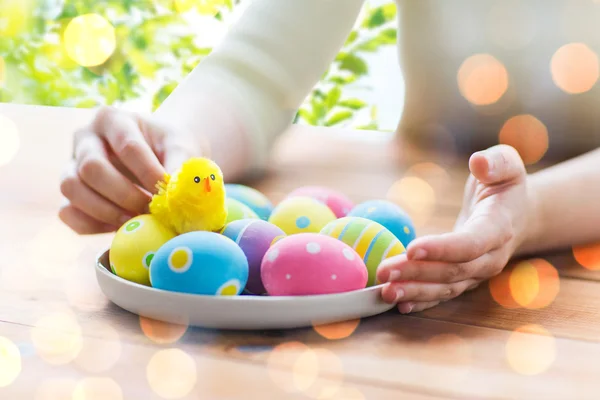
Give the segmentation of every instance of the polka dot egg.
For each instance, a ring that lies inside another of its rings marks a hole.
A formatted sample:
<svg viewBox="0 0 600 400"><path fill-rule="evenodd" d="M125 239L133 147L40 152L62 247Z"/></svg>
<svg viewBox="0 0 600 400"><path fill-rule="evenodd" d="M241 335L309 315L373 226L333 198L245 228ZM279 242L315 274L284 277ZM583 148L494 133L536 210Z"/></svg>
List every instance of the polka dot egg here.
<svg viewBox="0 0 600 400"><path fill-rule="evenodd" d="M314 233L303 233L283 238L270 247L262 261L261 272L262 280L268 294L272 296L296 296L340 293L365 288L367 283L368 273L365 264L357 253L348 245L331 237Z"/></svg>
<svg viewBox="0 0 600 400"><path fill-rule="evenodd" d="M362 217L377 222L385 227L400 240L405 247L408 247L408 244L415 239L416 235L414 225L410 217L401 207L394 203L386 200L372 200L361 203L351 210L348 216Z"/></svg>
<svg viewBox="0 0 600 400"><path fill-rule="evenodd" d="M176 236L175 232L165 226L153 216L148 214L144 214L131 219L121 226L113 238L109 253L109 261L112 272L116 275L126 280L148 286L150 285L149 274L149 267L154 256L161 246Z"/></svg>
<svg viewBox="0 0 600 400"><path fill-rule="evenodd" d="M232 240L227 237L217 233L205 231L194 231L177 236L163 245L155 255L150 267L150 280L153 287L164 290L201 295L238 295L243 291L248 279L248 262L241 248Z"/></svg>
<svg viewBox="0 0 600 400"><path fill-rule="evenodd" d="M299 196L285 199L275 207L268 221L279 227L288 235L303 233L317 233L328 223L336 219L335 214L324 204L312 198Z"/></svg>
<svg viewBox="0 0 600 400"><path fill-rule="evenodd" d="M227 215L226 224L237 220L246 219L259 219L258 215L249 207L243 203L239 201L232 198L226 198Z"/></svg>
<svg viewBox="0 0 600 400"><path fill-rule="evenodd" d="M310 197L321 202L329 207L338 218L345 217L354 206L353 202L345 195L337 191L325 187L317 186L304 186L293 191L286 197L298 197L296 196Z"/></svg>
<svg viewBox="0 0 600 400"><path fill-rule="evenodd" d="M272 204L267 197L257 190L247 186L238 184L225 184L226 197L234 199L244 204L254 211L258 216L260 218L267 221L273 208Z"/></svg>
<svg viewBox="0 0 600 400"><path fill-rule="evenodd" d="M384 259L406 252L404 245L386 228L377 222L365 218L357 217L345 217L332 222L325 226L321 232L323 234L339 240L349 245L358 253L365 263L368 270L369 275L368 286L376 285L376 272L379 265Z"/></svg>
<svg viewBox="0 0 600 400"><path fill-rule="evenodd" d="M272 244L285 236L285 233L278 227L266 221L258 219L243 219L228 223L222 231L222 234L231 239L242 249L248 261L249 269L249 275L246 290L251 293L259 295L265 293L265 289L262 282L260 269L264 255Z"/></svg>

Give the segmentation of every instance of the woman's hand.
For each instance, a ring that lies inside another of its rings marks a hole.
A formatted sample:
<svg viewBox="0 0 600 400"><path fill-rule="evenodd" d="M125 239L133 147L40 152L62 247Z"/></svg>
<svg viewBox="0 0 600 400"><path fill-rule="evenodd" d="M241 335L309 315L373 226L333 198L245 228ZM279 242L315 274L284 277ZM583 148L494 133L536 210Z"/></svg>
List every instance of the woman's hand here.
<svg viewBox="0 0 600 400"><path fill-rule="evenodd" d="M481 152L473 154L469 162L471 174L467 182L463 206L453 232L417 238L408 247L406 253L386 260L380 265L377 275L379 282L388 282L381 291L384 301L398 304L399 311L405 313L421 311L453 298L468 290L475 288L479 283L500 273L516 250L525 239L531 207L527 187L527 177L523 162L515 149L505 145L498 145Z"/></svg>
<svg viewBox="0 0 600 400"><path fill-rule="evenodd" d="M108 107L100 110L89 125L75 133L73 159L69 164L59 188L69 202L59 210L59 215L62 221L80 234L90 234L114 231L131 217L147 212L151 195L156 192L155 184L164 177L165 172L170 172L188 158L201 152L200 148L192 135L187 131L158 123L154 116L146 117Z"/></svg>

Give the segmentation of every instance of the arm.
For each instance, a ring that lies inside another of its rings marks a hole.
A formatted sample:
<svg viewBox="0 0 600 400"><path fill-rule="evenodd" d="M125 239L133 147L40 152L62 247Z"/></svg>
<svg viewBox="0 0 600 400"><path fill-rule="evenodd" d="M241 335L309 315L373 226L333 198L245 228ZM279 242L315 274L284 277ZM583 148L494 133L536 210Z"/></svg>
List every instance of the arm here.
<svg viewBox="0 0 600 400"><path fill-rule="evenodd" d="M586 244L600 240L600 163L600 149L598 149L530 175L528 179L529 203L529 211L533 218L525 239L516 254L520 255L568 247L573 245Z"/></svg>
<svg viewBox="0 0 600 400"><path fill-rule="evenodd" d="M223 169L225 174L231 177L246 172L248 166L259 169L265 166L269 148L276 136L284 131L291 123L298 108L332 61L351 31L365 0L254 0L217 48L182 82L155 113L160 119L173 120L207 139L211 156Z"/></svg>

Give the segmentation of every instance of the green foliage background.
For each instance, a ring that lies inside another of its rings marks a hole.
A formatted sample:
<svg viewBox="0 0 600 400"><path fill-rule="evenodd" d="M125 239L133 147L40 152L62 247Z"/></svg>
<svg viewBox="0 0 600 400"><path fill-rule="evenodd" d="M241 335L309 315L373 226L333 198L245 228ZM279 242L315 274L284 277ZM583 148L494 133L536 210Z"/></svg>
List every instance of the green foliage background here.
<svg viewBox="0 0 600 400"><path fill-rule="evenodd" d="M195 45L195 35L189 22L176 6L175 0L0 0L0 102L88 108L104 104L117 105L147 95L148 83L159 83L159 88L152 93L154 110L189 72L210 53L211 49ZM358 98L349 97L345 90L370 72L364 55L396 43L397 31L395 25L396 5L391 1L381 6L368 8L358 27L349 35L345 44L325 74L306 99L296 117L296 121L312 125L335 126L345 122L358 129L378 129L376 106ZM89 13L97 13L112 23L116 30L117 48L111 57L102 65L90 68L82 67L69 58L62 44L62 32L73 17ZM208 15L225 22L242 0L186 0L195 6L184 12ZM357 125L357 113L364 109L369 109L370 119L367 124Z"/></svg>

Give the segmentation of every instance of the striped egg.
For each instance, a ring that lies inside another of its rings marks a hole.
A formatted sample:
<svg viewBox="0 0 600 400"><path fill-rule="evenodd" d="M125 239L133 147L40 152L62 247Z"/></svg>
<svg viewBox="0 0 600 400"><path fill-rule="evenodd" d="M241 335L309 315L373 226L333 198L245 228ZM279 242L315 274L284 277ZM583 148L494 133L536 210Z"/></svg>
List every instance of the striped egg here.
<svg viewBox="0 0 600 400"><path fill-rule="evenodd" d="M367 286L372 286L376 284L376 272L379 265L384 259L397 255L403 254L406 250L403 244L386 228L382 225L374 221L360 217L344 217L327 224L319 233L333 237L351 246L362 258L368 270L369 277Z"/></svg>
<svg viewBox="0 0 600 400"><path fill-rule="evenodd" d="M258 219L259 217L253 210L246 205L239 201L232 198L226 198L227 215L226 224L237 220L246 219Z"/></svg>
<svg viewBox="0 0 600 400"><path fill-rule="evenodd" d="M236 200L244 204L253 210L258 216L260 218L264 220L268 220L273 208L272 204L266 196L254 188L239 184L225 184L226 196Z"/></svg>
<svg viewBox="0 0 600 400"><path fill-rule="evenodd" d="M226 225L221 233L225 236L233 240L243 251L248 261L249 269L249 275L246 287L248 292L259 295L265 293L265 289L261 277L261 264L264 256L268 249L277 241L286 236L284 232L276 226L266 221L259 219L240 219L232 222Z"/></svg>

